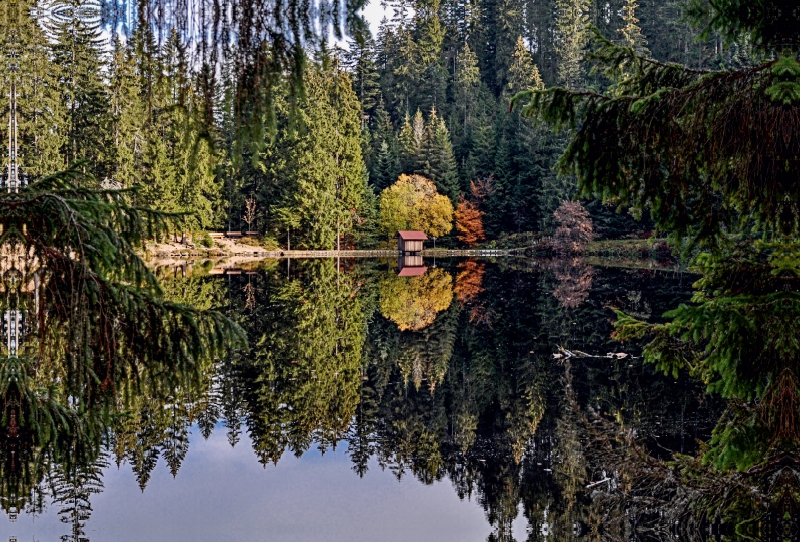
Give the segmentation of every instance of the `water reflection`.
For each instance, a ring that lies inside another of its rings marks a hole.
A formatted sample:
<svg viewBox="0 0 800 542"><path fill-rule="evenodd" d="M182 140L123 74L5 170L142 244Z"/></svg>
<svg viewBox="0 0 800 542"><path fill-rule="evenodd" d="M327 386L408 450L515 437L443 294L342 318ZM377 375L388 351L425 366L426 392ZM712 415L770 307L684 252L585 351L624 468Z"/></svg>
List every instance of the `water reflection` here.
<svg viewBox="0 0 800 542"><path fill-rule="evenodd" d="M495 540L514 540L513 522L522 516L528 525L527 540L704 537L759 513L771 530L782 528L785 512L794 506L796 381L791 371L796 354L793 338L794 268L785 264L787 247L773 247L769 254L742 251L736 259L756 262L740 273L723 260L699 258L696 272L701 273L693 298L689 283L698 278L671 272L593 268L582 262L564 261L511 267L474 260L448 261L418 277L399 277L383 263L341 264L327 260L293 262L289 272L277 261L239 275L207 276L208 267L162 268L158 273L165 301L221 310L245 328L250 343L194 365L192 371L169 374L152 370L115 378L113 392L93 410L91 454L45 452L33 437L20 438L20 411L6 406L4 445L4 508L10 512L41 510L47 503L62 511L73 536L86 531L92 496L102 490L102 471L110 462L129 467L144 492L159 463L180 479L193 426L204 437L221 430L233 446L248 438L260 463L279 463L287 452L299 456L311 449L345 448L356 475L364 476L374 462L400 479L413 478L426 485L449 480L458 496L473 499L484 509ZM15 271L4 274L7 309L44 303L45 297ZM58 451L80 450L80 432L66 427ZM565 360L552 357L559 347L588 355ZM612 306L626 315L614 330ZM764 540L764 527L741 526ZM672 309L664 321L652 319Z"/></svg>
<svg viewBox="0 0 800 542"><path fill-rule="evenodd" d="M711 437L696 457L678 457L672 462L631 460L628 449L604 458L621 466L629 485L616 495L643 527L664 533L676 530L687 537L712 532L764 540L796 538L797 491L800 472L797 453L800 436L797 425L800 402L797 372L800 349L797 340L798 288L798 246L789 240L771 241L745 239L732 243L723 250L699 255L694 261L694 269L701 274L693 299L668 313L668 323L651 325L622 314L616 332L619 338L649 337L653 340L644 349L645 359L667 374L687 373L706 384L709 391L726 399L727 406ZM642 503L641 494L660 501L658 505Z"/></svg>
<svg viewBox="0 0 800 542"><path fill-rule="evenodd" d="M145 412L148 402L157 402L160 415L180 397L197 396L214 367L214 358L230 345L243 344L242 331L223 314L176 303L165 297L156 279L135 252L144 237L164 231L170 221L166 216L129 206L125 193L84 188L95 181L77 168L30 183L8 187L0 200L0 273L0 312L3 316L3 340L0 346L0 468L2 505L12 518L22 510L37 514L48 500L55 504L75 539L81 538L90 507L89 497L103 488L99 473L106 464L106 453L116 435L111 430L133 413ZM163 454L179 464L182 454L180 432L187 424L169 415L173 448Z"/></svg>

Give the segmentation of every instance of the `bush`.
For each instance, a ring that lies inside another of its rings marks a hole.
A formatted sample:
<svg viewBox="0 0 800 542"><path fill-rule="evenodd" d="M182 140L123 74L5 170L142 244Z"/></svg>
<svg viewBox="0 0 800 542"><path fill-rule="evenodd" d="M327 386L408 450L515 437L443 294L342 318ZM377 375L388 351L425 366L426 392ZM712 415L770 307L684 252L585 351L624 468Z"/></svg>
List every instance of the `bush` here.
<svg viewBox="0 0 800 542"><path fill-rule="evenodd" d="M206 248L210 248L214 246L214 242L207 231L201 231L203 232L197 233L193 236L193 240L195 244Z"/></svg>

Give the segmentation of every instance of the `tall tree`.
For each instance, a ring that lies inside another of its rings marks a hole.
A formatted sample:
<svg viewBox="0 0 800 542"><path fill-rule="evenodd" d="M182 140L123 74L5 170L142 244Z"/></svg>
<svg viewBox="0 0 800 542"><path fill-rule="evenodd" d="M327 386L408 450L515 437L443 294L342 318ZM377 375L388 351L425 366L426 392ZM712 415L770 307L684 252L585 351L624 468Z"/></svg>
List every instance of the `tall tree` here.
<svg viewBox="0 0 800 542"><path fill-rule="evenodd" d="M289 129L288 102L282 104L284 128L273 141L266 146L262 156L262 170L265 182L260 191L261 206L268 209L267 220L273 231L280 232L290 228L295 229L297 245L312 248L336 248L338 235L345 236L354 229L364 209L367 176L361 149L360 105L353 91L350 78L333 59L323 59L321 64L309 66L306 76L307 99L298 105L296 114L301 127L293 131Z"/></svg>
<svg viewBox="0 0 800 542"><path fill-rule="evenodd" d="M557 76L558 83L567 88L575 89L582 85L585 75L583 60L588 39L589 11L590 4L589 0L556 0L557 17L554 30L555 49L558 61Z"/></svg>
<svg viewBox="0 0 800 542"><path fill-rule="evenodd" d="M16 69L6 81L15 85L18 111L19 160L23 174L28 176L30 180L64 169L67 161L61 152L66 144L65 108L59 83L60 66L53 61L51 48L44 30L32 15L38 4L32 1L22 1L15 4L7 4L2 7L3 28L0 32L3 53L9 57L16 56L15 60L8 59L15 64Z"/></svg>
<svg viewBox="0 0 800 542"><path fill-rule="evenodd" d="M95 4L82 0L74 0L63 11L63 16L56 20L51 30L53 37L53 63L59 67L57 71L62 103L66 111L66 141L62 151L67 164L86 159L88 171L102 180L109 174L110 157L108 135L109 111L107 90L103 79L104 51L105 41L98 25L85 17L85 12L97 9Z"/></svg>
<svg viewBox="0 0 800 542"><path fill-rule="evenodd" d="M645 55L649 53L646 47L647 42L638 23L639 19L637 18L636 11L639 7L638 0L625 0L622 10L622 19L623 25L619 30L624 44L635 49L640 54Z"/></svg>
<svg viewBox="0 0 800 542"><path fill-rule="evenodd" d="M417 150L415 172L432 180L440 192L448 196L453 202L457 202L459 191L458 173L449 132L443 118L438 117L435 108L431 113L420 139Z"/></svg>

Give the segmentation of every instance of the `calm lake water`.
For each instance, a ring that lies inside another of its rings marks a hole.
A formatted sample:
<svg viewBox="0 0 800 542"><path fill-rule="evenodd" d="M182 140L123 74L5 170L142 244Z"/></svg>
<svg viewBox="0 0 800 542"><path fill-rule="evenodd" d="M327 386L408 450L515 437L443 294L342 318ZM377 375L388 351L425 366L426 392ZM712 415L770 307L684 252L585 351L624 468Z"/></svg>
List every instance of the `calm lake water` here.
<svg viewBox="0 0 800 542"><path fill-rule="evenodd" d="M110 426L105 455L66 482L56 465L40 485L42 510L35 514L21 510L0 521L1 538L21 541L84 537L94 541L318 540L335 541L451 541L581 539L588 533L591 489L617 482L585 453L586 437L580 429L583 417L596 416L630 431L657 457L694 452L699 439L708 439L722 406L692 379L666 377L640 361L642 344L613 341L614 308L653 322L691 296L692 276L677 271L593 266L583 260L543 261L514 259L498 261L462 260L427 261L423 275L402 278L391 261L272 261L224 275L210 275L208 266L158 269L169 298L199 306L224 308L248 333L250 346L201 369L202 376L191 386L130 401Z"/></svg>

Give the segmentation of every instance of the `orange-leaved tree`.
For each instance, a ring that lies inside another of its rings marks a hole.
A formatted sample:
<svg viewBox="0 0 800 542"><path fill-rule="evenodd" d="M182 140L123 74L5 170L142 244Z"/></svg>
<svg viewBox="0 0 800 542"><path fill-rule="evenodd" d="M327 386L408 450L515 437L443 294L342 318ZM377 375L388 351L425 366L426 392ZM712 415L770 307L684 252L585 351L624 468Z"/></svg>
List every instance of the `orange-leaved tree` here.
<svg viewBox="0 0 800 542"><path fill-rule="evenodd" d="M471 183L471 199L468 200L461 196L455 213L456 223L456 228L458 232L457 239L471 247L479 241L485 240L485 234L483 224L483 218L485 213L479 209L479 203L481 199L485 194L485 182L476 184L473 180Z"/></svg>

